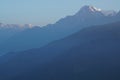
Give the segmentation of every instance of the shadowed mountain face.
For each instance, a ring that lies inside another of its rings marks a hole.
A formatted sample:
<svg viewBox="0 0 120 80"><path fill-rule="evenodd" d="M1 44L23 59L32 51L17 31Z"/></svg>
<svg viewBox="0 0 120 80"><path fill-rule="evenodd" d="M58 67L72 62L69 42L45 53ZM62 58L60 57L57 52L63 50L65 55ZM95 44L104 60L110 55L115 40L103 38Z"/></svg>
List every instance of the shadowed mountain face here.
<svg viewBox="0 0 120 80"><path fill-rule="evenodd" d="M45 26L42 28L34 28L26 30L10 38L6 41L1 44L0 47L1 52L6 53L4 52L18 51L30 49L34 48L38 48L48 44L49 43L55 40L58 40L70 35L80 30L81 29L91 26L95 25L99 25L109 23L118 21L120 19L117 15L117 13L113 13L109 15L108 12L106 16L106 14L102 12L102 10L96 8L91 6L84 6L84 7L79 10L81 11L78 11L75 15L71 16L67 16L67 17L61 19L54 24L52 24Z"/></svg>
<svg viewBox="0 0 120 80"><path fill-rule="evenodd" d="M118 80L120 79L119 75L120 69L120 62L119 64L120 58L120 22L115 22L117 23L114 23L98 26L91 27L83 29L76 33L72 35L61 40L55 41L49 44L48 45L38 49L34 49L26 51L15 53L10 53L1 57L0 68L0 76L1 80L50 80Z"/></svg>

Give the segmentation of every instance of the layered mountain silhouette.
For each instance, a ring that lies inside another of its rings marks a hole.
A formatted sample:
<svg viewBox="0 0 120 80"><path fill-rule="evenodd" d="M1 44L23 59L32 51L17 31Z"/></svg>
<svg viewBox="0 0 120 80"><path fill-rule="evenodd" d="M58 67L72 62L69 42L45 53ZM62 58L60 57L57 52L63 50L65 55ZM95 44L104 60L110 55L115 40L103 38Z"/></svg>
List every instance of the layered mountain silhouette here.
<svg viewBox="0 0 120 80"><path fill-rule="evenodd" d="M120 18L118 17L118 13L110 13L104 12L100 9L98 9L92 6L85 6L81 8L80 11L78 11L75 15L69 16L66 17L61 19L54 24L50 24L41 28L34 28L25 30L14 36L13 36L5 41L1 44L0 43L0 48L1 52L5 53L6 52L15 51L28 50L26 49L38 48L46 45L51 42L55 40L58 40L68 36L84 28L89 27L95 25L100 25L113 22L119 21ZM108 14L105 14L106 13Z"/></svg>
<svg viewBox="0 0 120 80"><path fill-rule="evenodd" d="M120 22L114 22L116 23L112 23L101 25L88 27L81 30L63 39L59 40L57 40L43 47L35 49L28 50L26 51L16 52L10 53L0 57L0 79L3 80L53 80L118 80L120 79L119 75L120 69L120 62L119 64L120 58Z"/></svg>

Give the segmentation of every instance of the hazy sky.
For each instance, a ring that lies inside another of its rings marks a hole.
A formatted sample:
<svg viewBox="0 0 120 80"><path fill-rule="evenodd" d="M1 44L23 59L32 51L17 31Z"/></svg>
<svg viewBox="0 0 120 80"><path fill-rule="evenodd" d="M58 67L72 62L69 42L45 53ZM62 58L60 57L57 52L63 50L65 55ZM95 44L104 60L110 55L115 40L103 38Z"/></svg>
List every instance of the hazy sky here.
<svg viewBox="0 0 120 80"><path fill-rule="evenodd" d="M82 6L87 5L92 5L105 10L110 10L108 9L112 10L113 9L118 11L120 8L120 0L0 0L0 22L5 23L9 23L7 24L12 23L23 24L28 23L36 25L45 25L50 23L54 23L55 22L61 18L62 18L68 15L72 15L76 13Z"/></svg>

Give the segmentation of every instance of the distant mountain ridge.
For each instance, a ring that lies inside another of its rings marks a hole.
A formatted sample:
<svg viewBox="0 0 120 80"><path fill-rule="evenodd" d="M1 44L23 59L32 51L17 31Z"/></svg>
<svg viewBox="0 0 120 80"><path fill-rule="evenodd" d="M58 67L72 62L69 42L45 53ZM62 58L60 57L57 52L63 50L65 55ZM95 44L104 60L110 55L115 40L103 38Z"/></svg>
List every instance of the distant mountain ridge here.
<svg viewBox="0 0 120 80"><path fill-rule="evenodd" d="M9 28L16 29L22 29L35 27L31 24L26 24L22 25L18 24L6 24L0 23L0 29L11 29Z"/></svg>
<svg viewBox="0 0 120 80"><path fill-rule="evenodd" d="M20 52L6 54L6 55L0 57L0 67L1 65L0 72L0 79L7 80L34 80L34 79L41 80L90 80L115 80L120 79L119 73L120 71L119 67L120 65L119 61L120 61L120 34L120 21L118 22L101 25L89 27L83 29L63 39L55 41L41 48L38 48ZM5 76L9 74L9 76Z"/></svg>
<svg viewBox="0 0 120 80"><path fill-rule="evenodd" d="M55 40L58 40L70 35L84 28L96 25L100 25L110 23L115 22L120 20L120 17L116 16L119 14L117 13L112 13L112 15L108 15L108 12L107 15L103 13L101 9L98 9L92 6L85 6L81 8L80 11L78 11L75 15L69 16L66 17L61 19L54 24L52 24L45 26L41 28L34 28L25 30L14 36L13 36L4 42L0 45L0 49L3 53L4 52L19 51L24 50L35 48L38 48L46 45L51 42Z"/></svg>

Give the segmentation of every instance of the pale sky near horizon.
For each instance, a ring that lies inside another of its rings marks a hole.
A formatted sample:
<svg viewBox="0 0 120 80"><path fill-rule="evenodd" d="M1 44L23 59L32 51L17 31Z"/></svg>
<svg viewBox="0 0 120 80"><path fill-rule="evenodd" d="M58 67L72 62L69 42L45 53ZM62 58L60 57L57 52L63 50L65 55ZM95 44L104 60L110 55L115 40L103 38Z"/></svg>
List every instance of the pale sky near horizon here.
<svg viewBox="0 0 120 80"><path fill-rule="evenodd" d="M58 20L61 18L62 18L68 15L72 15L79 11L82 6L87 5L91 5L104 10L118 10L116 11L120 10L120 0L0 0L0 22L7 24L27 24L40 25L44 25L56 22Z"/></svg>

